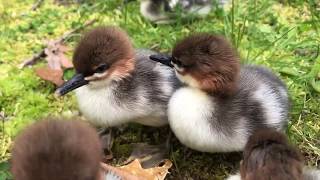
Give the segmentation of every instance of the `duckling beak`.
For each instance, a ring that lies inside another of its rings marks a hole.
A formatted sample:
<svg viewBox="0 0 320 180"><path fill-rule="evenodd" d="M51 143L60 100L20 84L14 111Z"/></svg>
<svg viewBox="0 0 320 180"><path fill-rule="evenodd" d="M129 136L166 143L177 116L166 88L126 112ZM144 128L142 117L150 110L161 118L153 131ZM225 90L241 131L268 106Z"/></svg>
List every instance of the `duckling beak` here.
<svg viewBox="0 0 320 180"><path fill-rule="evenodd" d="M54 92L58 96L62 96L73 90L89 83L89 81L85 80L83 74L75 74L71 79L66 82Z"/></svg>
<svg viewBox="0 0 320 180"><path fill-rule="evenodd" d="M154 61L158 62L164 65L168 66L172 68L174 67L171 63L171 59L172 57L168 55L161 54L158 54L154 55L150 55L149 58Z"/></svg>

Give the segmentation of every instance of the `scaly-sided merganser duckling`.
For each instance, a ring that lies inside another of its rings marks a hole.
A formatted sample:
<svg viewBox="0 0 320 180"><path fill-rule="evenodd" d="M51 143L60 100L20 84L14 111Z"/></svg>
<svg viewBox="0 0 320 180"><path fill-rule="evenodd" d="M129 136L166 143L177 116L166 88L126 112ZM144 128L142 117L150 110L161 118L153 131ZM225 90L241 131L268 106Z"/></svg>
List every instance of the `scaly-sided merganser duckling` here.
<svg viewBox="0 0 320 180"><path fill-rule="evenodd" d="M102 148L96 131L86 123L76 120L70 120L48 119L36 123L27 128L18 135L14 142L12 152L11 171L15 180L97 180L102 180L100 170L100 162L102 158Z"/></svg>
<svg viewBox="0 0 320 180"><path fill-rule="evenodd" d="M243 160L240 165L240 174L231 176L227 180L270 180L268 179L277 180L320 180L320 171L315 169L303 168L303 157L296 147L289 144L287 137L282 133L276 131L272 129L264 129L256 132L250 137L244 151L243 156Z"/></svg>
<svg viewBox="0 0 320 180"><path fill-rule="evenodd" d="M168 113L169 123L172 130L181 143L192 149L204 152L221 152L242 151L250 135L259 128L270 127L281 131L285 129L287 125L289 104L286 86L269 70L261 67L251 66L244 66L240 68L239 58L230 44L223 38L218 36L207 34L199 34L188 37L176 44L173 50L172 56L161 55L156 55L149 57L153 60L161 62L170 66L169 61L174 69L179 80L186 85L175 91L169 102L168 109Z"/></svg>
<svg viewBox="0 0 320 180"><path fill-rule="evenodd" d="M159 24L172 22L175 17L175 16L179 16L178 11L182 13L181 15L186 16L185 18L189 16L205 16L210 13L210 12L212 8L212 1L210 0L141 0L140 7L140 11L143 16L147 19L153 22Z"/></svg>
<svg viewBox="0 0 320 180"><path fill-rule="evenodd" d="M167 107L168 101L178 83L173 70L159 63L149 61L149 56L152 51L144 50L134 50L126 33L120 29L115 27L98 27L87 33L82 39L75 50L73 58L73 63L77 73L73 78L57 89L56 94L63 95L76 88L76 94L80 110L88 120L96 125L107 127L111 127L130 122L134 122L150 126L161 126L167 124Z"/></svg>

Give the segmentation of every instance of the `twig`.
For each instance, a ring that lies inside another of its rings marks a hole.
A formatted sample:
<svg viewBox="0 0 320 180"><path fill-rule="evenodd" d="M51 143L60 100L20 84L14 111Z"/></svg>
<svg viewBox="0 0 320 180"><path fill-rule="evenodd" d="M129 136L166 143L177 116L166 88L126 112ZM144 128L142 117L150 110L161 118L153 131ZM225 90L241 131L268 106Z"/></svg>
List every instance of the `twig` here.
<svg viewBox="0 0 320 180"><path fill-rule="evenodd" d="M46 57L46 55L44 49L42 51L34 55L32 55L34 56L26 60L18 66L20 67L18 68L24 68L25 66L29 66L34 64L40 59Z"/></svg>
<svg viewBox="0 0 320 180"><path fill-rule="evenodd" d="M96 22L97 19L92 19L94 20L88 21L81 26L71 30L65 33L59 38L54 41L57 43L62 43L72 35L77 32L86 27L91 25ZM33 57L26 60L22 63L19 66L20 69L34 64L42 58L46 57L45 50L47 47L46 45L41 51L34 55L33 56Z"/></svg>
<svg viewBox="0 0 320 180"><path fill-rule="evenodd" d="M34 3L31 9L33 11L34 11L38 8L40 7L43 2L43 0L36 0L38 1Z"/></svg>

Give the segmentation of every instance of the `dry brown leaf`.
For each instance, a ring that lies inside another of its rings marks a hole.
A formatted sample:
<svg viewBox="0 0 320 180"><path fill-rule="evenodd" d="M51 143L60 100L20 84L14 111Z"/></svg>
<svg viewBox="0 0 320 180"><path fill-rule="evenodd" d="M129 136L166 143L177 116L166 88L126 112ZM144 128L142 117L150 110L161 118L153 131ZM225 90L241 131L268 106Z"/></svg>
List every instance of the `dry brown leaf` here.
<svg viewBox="0 0 320 180"><path fill-rule="evenodd" d="M44 50L45 56L46 54L46 59L48 63L48 66L46 67L37 68L35 71L38 76L43 79L51 82L58 86L60 86L64 83L63 78L63 67L66 68L70 68L74 66L72 64L64 54L68 49L69 48L56 41L50 40L52 41L47 41L47 46Z"/></svg>
<svg viewBox="0 0 320 180"><path fill-rule="evenodd" d="M168 169L172 167L172 163L171 161L166 159L162 161L159 166L151 168L145 169L142 168L140 163L138 159L136 159L127 165L119 167L115 167L105 164L101 165L104 171L108 173L109 172L110 173L111 172L125 180L164 180L166 176L168 173Z"/></svg>
<svg viewBox="0 0 320 180"><path fill-rule="evenodd" d="M46 59L48 63L48 66L52 69L62 69L62 67L68 68L72 68L73 66L72 64L65 55L65 51L66 53L69 49L68 47L56 41L55 41L52 40L47 42L47 48L45 48Z"/></svg>
<svg viewBox="0 0 320 180"><path fill-rule="evenodd" d="M69 60L64 54L61 54L60 56L60 60L62 67L66 68L69 69L67 68L72 68L73 66L73 65Z"/></svg>
<svg viewBox="0 0 320 180"><path fill-rule="evenodd" d="M130 157L123 163L126 164L134 160L134 159L138 159L141 164L143 168L148 168L156 166L158 164L164 159L168 156L168 150L167 145L166 143L158 145L150 145L147 143L135 143L131 145L134 147Z"/></svg>
<svg viewBox="0 0 320 180"><path fill-rule="evenodd" d="M43 79L51 82L58 86L61 86L64 82L62 78L63 76L63 70L61 69L52 69L48 67L42 67L35 69L36 75Z"/></svg>
<svg viewBox="0 0 320 180"><path fill-rule="evenodd" d="M115 178L113 179L130 180L138 180L142 179L132 174L122 170L118 168L120 167L114 167L104 163L101 163L101 168L103 173L102 174L102 178L99 180L104 180L109 178L105 178L106 176L109 177L111 174L111 176L122 177L120 178Z"/></svg>

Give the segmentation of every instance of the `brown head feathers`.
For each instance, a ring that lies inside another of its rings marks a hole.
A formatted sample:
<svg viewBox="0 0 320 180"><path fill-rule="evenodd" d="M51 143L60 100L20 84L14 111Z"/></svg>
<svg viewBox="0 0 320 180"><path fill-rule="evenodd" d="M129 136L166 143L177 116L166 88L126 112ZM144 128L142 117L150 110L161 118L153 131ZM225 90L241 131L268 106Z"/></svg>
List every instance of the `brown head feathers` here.
<svg viewBox="0 0 320 180"><path fill-rule="evenodd" d="M36 123L25 129L15 140L12 152L12 173L15 180L96 180L98 176L102 152L100 142L96 131L86 123L79 121L72 121L52 119L48 119Z"/></svg>
<svg viewBox="0 0 320 180"><path fill-rule="evenodd" d="M236 87L236 81L238 80L240 65L239 59L237 54L229 42L220 36L212 35L203 33L190 36L177 43L172 53L174 61L181 65L183 69L182 75L189 75L197 81L199 88L203 90L211 93L223 95L227 95L232 94Z"/></svg>
<svg viewBox="0 0 320 180"><path fill-rule="evenodd" d="M73 63L77 72L82 74L85 76L89 76L95 73L102 73L107 70L111 72L118 68L122 71L121 68L122 67L130 66L133 70L132 64L132 60L134 56L134 50L130 41L127 35L124 31L119 28L111 26L104 27L98 27L86 33L79 43L75 50L73 58Z"/></svg>
<svg viewBox="0 0 320 180"><path fill-rule="evenodd" d="M299 151L293 146L289 144L287 139L284 134L271 129L262 129L253 134L249 139L244 151L244 158L240 168L241 178L243 180L270 180L268 179L277 180L302 180L303 158Z"/></svg>

